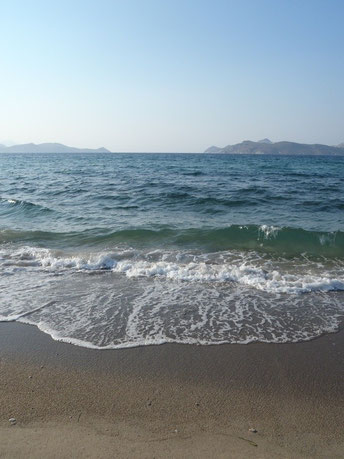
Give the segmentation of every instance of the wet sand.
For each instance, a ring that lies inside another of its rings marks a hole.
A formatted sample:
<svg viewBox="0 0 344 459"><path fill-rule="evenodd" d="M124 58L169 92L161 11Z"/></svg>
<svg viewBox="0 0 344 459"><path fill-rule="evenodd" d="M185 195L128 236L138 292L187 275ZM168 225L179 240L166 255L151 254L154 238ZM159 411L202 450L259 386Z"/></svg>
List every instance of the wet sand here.
<svg viewBox="0 0 344 459"><path fill-rule="evenodd" d="M200 346L170 344L118 350L99 351L56 342L35 327L16 323L0 323L0 457L102 457L155 458L246 457L344 457L344 332L328 335L313 341L294 344L267 344ZM16 418L16 425L10 425L8 418ZM250 432L249 428L256 428L257 432Z"/></svg>

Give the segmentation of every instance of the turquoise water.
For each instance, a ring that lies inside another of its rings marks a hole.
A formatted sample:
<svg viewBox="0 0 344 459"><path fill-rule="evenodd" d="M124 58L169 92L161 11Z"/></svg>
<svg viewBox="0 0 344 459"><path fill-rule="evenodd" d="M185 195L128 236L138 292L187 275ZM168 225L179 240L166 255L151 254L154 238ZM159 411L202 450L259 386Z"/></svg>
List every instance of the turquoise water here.
<svg viewBox="0 0 344 459"><path fill-rule="evenodd" d="M253 341L282 342L310 339L340 327L344 312L344 157L290 157L180 154L1 154L0 161L0 314L1 320L16 320L35 324L55 338L87 346L105 348L172 342L211 344L227 342L247 343Z"/></svg>

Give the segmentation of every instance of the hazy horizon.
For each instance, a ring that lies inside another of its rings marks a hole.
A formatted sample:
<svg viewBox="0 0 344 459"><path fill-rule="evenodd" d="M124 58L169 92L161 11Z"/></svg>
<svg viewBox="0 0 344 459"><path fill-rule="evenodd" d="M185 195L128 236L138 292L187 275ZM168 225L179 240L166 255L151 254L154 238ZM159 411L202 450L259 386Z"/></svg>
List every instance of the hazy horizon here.
<svg viewBox="0 0 344 459"><path fill-rule="evenodd" d="M0 22L5 39L0 45L2 56L0 134L11 144L56 142L79 148L105 148L115 152L200 152L212 145L222 146L239 143L246 139L255 141L267 137L274 142L284 140L304 143L334 145L344 142L344 63L342 59L344 3L336 1L275 2L271 1L193 1L166 3L155 1L103 1L98 2L86 1L81 2L5 1L0 5Z"/></svg>
<svg viewBox="0 0 344 459"><path fill-rule="evenodd" d="M107 149L111 153L136 153L140 154L145 153L149 154L154 153L182 153L204 153L206 149L199 151L136 151L116 151L108 149L103 145L97 146L99 147L90 148L86 145L67 145L60 142L43 142L39 144L32 142L28 142L24 144L20 144L12 142L6 143L6 141L0 140L0 146L10 147L14 147L31 144L36 146L40 146L46 144L52 145L55 144L59 145L73 149L75 148L81 151L84 150L94 150L103 148ZM295 143L291 140L282 140L272 141L268 138L258 139L245 139L237 143L239 144L246 141L251 141L256 143L263 142L268 139L272 144L282 142L288 142ZM223 148L229 145L216 145L216 147L220 147ZM215 145L210 145L206 148L214 147ZM334 148L340 145L332 145ZM340 146L343 147L344 142ZM60 153L57 150L56 153ZM307 143L304 144L307 145Z"/></svg>

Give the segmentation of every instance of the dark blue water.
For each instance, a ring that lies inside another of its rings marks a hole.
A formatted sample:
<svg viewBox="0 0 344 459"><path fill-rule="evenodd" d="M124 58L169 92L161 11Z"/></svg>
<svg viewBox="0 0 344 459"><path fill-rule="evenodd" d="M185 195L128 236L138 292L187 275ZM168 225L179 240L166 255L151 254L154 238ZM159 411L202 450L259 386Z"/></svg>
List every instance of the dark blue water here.
<svg viewBox="0 0 344 459"><path fill-rule="evenodd" d="M226 342L274 341L279 342L309 339L339 328L343 316L344 260L344 157L291 157L181 154L1 154L0 162L0 314L3 320L18 320L36 324L55 338L95 347L116 347L172 341L206 344Z"/></svg>

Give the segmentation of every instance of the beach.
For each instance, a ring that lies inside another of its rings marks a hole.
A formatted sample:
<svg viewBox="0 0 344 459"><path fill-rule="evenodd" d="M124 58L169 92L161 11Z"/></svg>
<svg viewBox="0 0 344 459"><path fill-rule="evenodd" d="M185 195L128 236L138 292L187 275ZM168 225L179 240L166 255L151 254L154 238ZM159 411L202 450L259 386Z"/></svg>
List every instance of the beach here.
<svg viewBox="0 0 344 459"><path fill-rule="evenodd" d="M112 154L108 153L24 154L3 154L0 159L0 412L0 458L12 458L154 458L257 458L344 457L344 331L344 230L341 212L343 191L343 158L181 154Z"/></svg>
<svg viewBox="0 0 344 459"><path fill-rule="evenodd" d="M344 355L344 332L330 334L308 342L284 344L264 344L204 346L169 344L113 350L93 350L55 341L35 327L13 322L0 324L1 387L0 396L1 423L0 434L0 457L20 457L239 457L343 457L344 445L343 423ZM9 421L10 417L16 420L13 426Z"/></svg>

